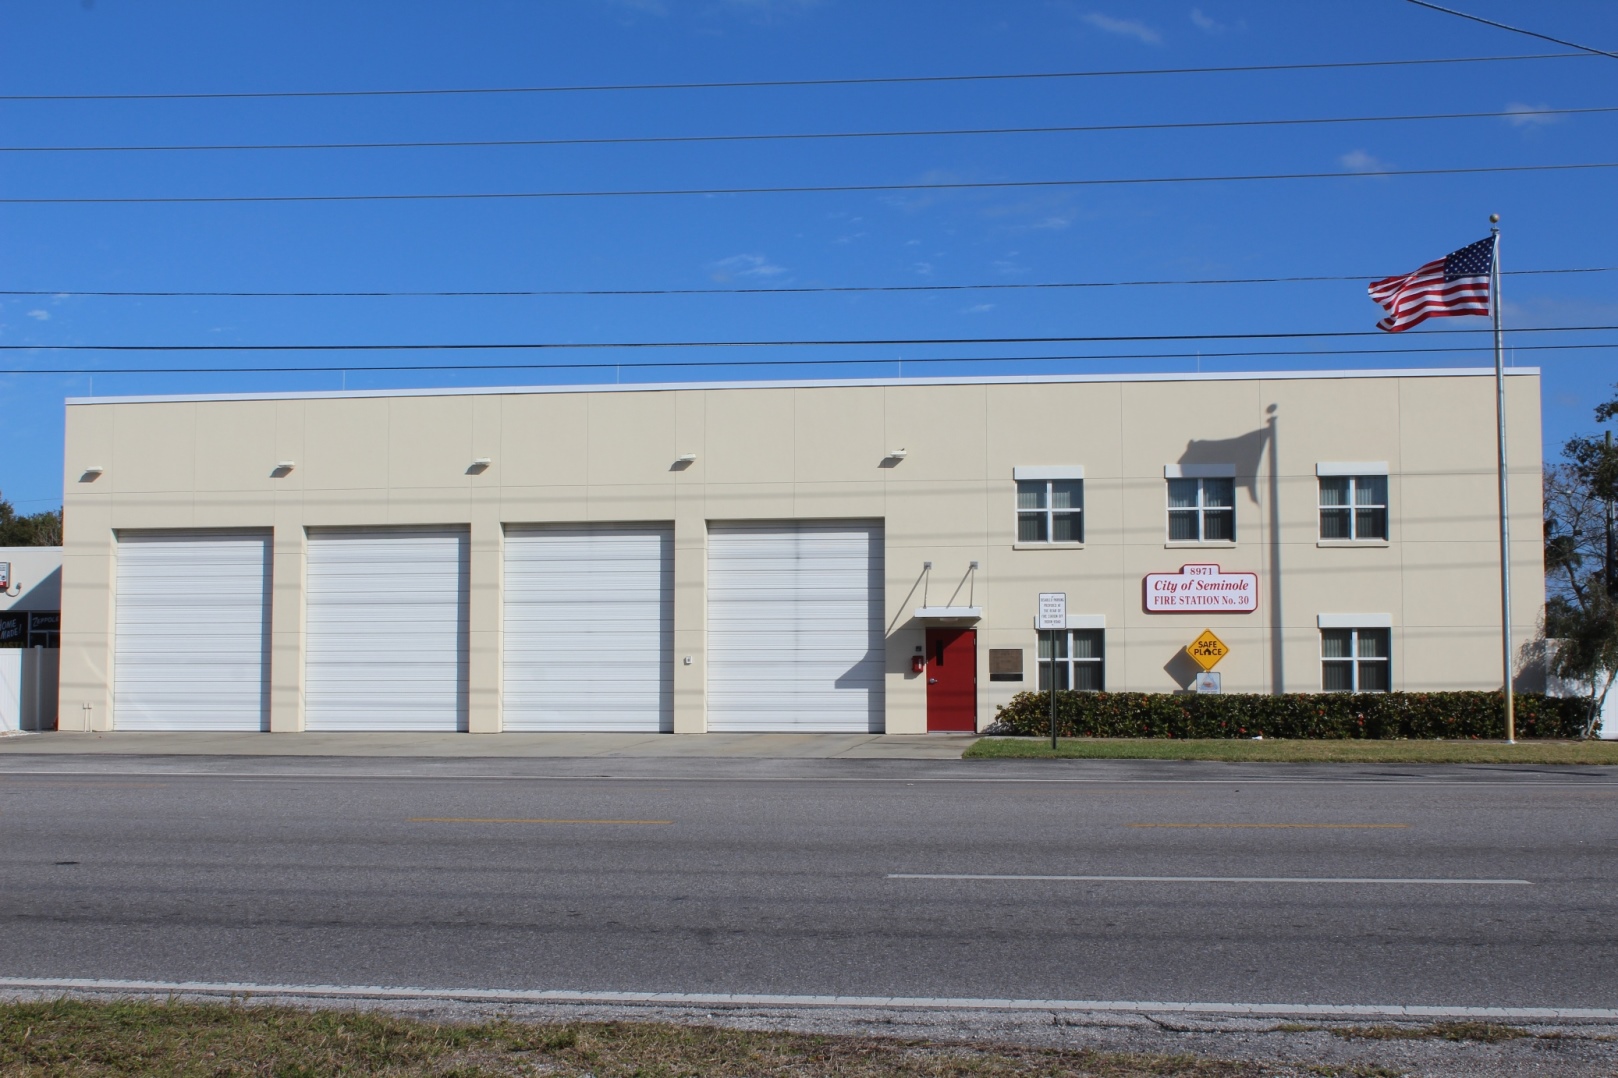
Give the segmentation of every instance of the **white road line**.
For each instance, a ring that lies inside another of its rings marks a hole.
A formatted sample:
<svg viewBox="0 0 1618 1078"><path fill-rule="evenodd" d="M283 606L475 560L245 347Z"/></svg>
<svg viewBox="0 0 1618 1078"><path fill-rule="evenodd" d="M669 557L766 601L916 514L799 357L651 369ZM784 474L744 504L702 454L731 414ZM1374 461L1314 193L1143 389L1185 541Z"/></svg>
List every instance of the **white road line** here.
<svg viewBox="0 0 1618 1078"><path fill-rule="evenodd" d="M1101 875L983 874L948 874L888 873L887 879L1046 881L1081 882L1224 883L1267 884L1383 884L1434 885L1532 885L1532 881L1516 879L1409 878L1303 877L1145 876Z"/></svg>
<svg viewBox="0 0 1618 1078"><path fill-rule="evenodd" d="M1459 1018L1514 1020L1618 1020L1618 1008L1433 1006L1401 1004L1335 1004L1133 1001L947 997L866 996L547 990L274 984L268 983L0 977L0 991L134 995L204 995L389 1000L446 1000L511 1003L601 1005L799 1007L831 1007L875 1009L969 1010L1154 1013L1252 1016L1394 1017L1418 1019Z"/></svg>

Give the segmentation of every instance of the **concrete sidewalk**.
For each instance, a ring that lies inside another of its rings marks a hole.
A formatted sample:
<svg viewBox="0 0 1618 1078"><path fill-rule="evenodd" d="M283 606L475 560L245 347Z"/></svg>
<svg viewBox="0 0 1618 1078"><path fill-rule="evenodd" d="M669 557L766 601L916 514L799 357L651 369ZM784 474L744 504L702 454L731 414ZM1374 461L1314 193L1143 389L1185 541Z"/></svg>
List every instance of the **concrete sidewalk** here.
<svg viewBox="0 0 1618 1078"><path fill-rule="evenodd" d="M969 734L898 735L870 734L713 734L508 733L493 735L454 733L309 733L287 734L207 732L195 733L147 732L73 733L54 732L0 737L0 755L68 755L489 758L684 758L957 760L976 737Z"/></svg>

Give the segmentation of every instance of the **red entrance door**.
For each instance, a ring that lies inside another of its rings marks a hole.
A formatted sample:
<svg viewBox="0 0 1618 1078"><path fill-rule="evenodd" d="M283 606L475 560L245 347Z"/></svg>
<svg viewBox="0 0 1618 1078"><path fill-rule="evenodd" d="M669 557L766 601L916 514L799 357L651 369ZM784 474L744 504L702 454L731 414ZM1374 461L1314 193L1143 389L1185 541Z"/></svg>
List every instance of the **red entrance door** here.
<svg viewBox="0 0 1618 1078"><path fill-rule="evenodd" d="M976 731L976 632L972 629L928 628L926 632L927 731Z"/></svg>

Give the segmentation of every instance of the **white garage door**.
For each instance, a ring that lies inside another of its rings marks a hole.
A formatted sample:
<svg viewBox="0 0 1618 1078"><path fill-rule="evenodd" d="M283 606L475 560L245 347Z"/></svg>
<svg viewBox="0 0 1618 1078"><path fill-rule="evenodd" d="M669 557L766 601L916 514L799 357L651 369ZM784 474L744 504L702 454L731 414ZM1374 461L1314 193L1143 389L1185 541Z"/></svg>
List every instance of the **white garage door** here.
<svg viewBox="0 0 1618 1078"><path fill-rule="evenodd" d="M660 732L672 731L672 533L667 527L610 525L508 529L505 542L504 601L504 729L511 731L571 730L578 731Z"/></svg>
<svg viewBox="0 0 1618 1078"><path fill-rule="evenodd" d="M709 536L708 593L708 730L713 731L880 732L883 728L883 532L879 522L772 523L711 525Z"/></svg>
<svg viewBox="0 0 1618 1078"><path fill-rule="evenodd" d="M120 730L258 731L268 729L268 697L270 590L270 536L266 533L215 533L120 534L117 546L113 724Z"/></svg>
<svg viewBox="0 0 1618 1078"><path fill-rule="evenodd" d="M306 629L306 729L313 731L455 731L467 729L468 535L465 529L311 530L308 543Z"/></svg>

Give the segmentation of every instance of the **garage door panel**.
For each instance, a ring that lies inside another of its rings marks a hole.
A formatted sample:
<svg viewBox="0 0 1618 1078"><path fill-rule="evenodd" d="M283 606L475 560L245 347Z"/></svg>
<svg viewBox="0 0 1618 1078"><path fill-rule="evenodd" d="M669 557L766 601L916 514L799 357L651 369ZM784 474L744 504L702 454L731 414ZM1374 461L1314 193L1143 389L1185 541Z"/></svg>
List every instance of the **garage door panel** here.
<svg viewBox="0 0 1618 1078"><path fill-rule="evenodd" d="M885 677L882 626L882 526L873 522L771 522L711 525L709 537L708 610L708 728L712 731L868 732L882 730Z"/></svg>
<svg viewBox="0 0 1618 1078"><path fill-rule="evenodd" d="M317 731L462 731L467 722L469 556L468 531L454 528L310 530L308 546L306 628L306 729Z"/></svg>
<svg viewBox="0 0 1618 1078"><path fill-rule="evenodd" d="M270 537L268 533L193 532L119 535L115 592L114 727L125 730L260 731L268 728L268 688L270 592Z"/></svg>
<svg viewBox="0 0 1618 1078"><path fill-rule="evenodd" d="M506 536L504 611L504 729L516 731L543 730L658 732L672 731L673 531L667 525L594 524L590 525L511 527Z"/></svg>

